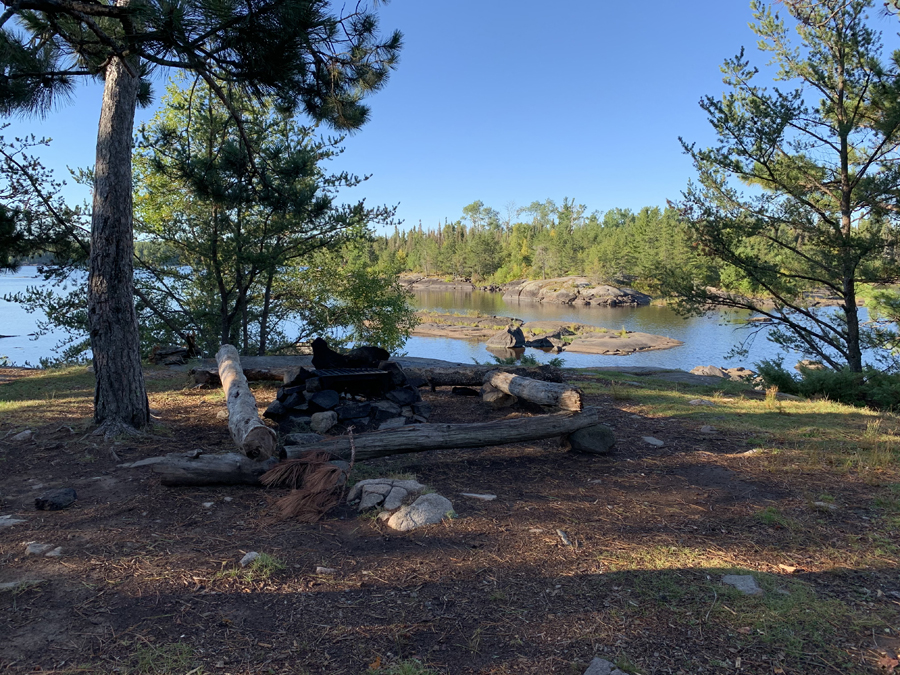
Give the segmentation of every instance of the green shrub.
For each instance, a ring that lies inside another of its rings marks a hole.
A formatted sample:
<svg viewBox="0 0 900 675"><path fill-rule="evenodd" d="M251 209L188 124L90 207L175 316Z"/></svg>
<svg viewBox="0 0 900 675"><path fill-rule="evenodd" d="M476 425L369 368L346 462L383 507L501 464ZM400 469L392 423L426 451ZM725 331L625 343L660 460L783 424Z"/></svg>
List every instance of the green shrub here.
<svg viewBox="0 0 900 675"><path fill-rule="evenodd" d="M796 395L799 393L798 382L794 375L786 370L783 366L783 359L779 358L771 360L764 360L755 364L759 376L762 380L766 388L775 387L780 391L784 393Z"/></svg>

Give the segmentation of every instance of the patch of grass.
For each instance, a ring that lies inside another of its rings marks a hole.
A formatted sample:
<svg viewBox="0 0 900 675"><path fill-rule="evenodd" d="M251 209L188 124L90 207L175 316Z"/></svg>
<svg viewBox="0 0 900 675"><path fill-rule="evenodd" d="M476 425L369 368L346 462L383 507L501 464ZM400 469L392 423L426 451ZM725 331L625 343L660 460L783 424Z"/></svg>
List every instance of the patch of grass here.
<svg viewBox="0 0 900 675"><path fill-rule="evenodd" d="M133 651L134 666L127 671L131 675L171 675L175 673L186 673L192 670L194 659L194 652L191 646L185 643L178 642L162 645L143 644ZM202 671L193 671L195 675L202 675Z"/></svg>
<svg viewBox="0 0 900 675"><path fill-rule="evenodd" d="M244 568L239 566L221 570L216 574L214 578L219 579L230 579L245 582L263 581L271 578L275 573L285 569L287 564L275 557L265 553L260 553L259 556Z"/></svg>
<svg viewBox="0 0 900 675"><path fill-rule="evenodd" d="M760 522L768 526L779 527L790 530L796 529L797 523L791 519L785 516L775 507L769 506L756 513L756 519Z"/></svg>

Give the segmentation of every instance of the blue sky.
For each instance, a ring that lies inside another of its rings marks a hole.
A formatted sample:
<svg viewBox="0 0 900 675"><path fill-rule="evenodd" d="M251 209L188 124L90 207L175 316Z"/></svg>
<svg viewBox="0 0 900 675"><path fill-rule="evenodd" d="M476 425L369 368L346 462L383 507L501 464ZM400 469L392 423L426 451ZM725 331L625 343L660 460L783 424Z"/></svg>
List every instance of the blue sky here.
<svg viewBox="0 0 900 675"><path fill-rule="evenodd" d="M677 136L709 145L714 139L697 102L703 94L719 95L723 90L719 65L745 45L757 65L764 66L765 56L755 54L755 37L747 26L752 17L746 0L693 0L688 3L654 0L639 3L590 0L569 0L553 5L535 0L394 0L379 10L383 30L399 28L405 43L398 68L384 89L370 98L371 122L345 141L346 153L332 166L373 177L347 195L375 204L395 204L406 228L422 222L427 228L460 217L463 206L479 199L504 214L508 204L524 206L535 200L573 198L593 210L665 205L667 199L677 199L692 173L690 162L682 153ZM66 166L87 166L92 162L102 89L94 84L79 89L73 102L41 120L16 120L6 136L28 132L53 137L52 149L42 157L62 177ZM896 18L873 17L877 26L893 44L900 24ZM139 112L141 120L151 117L153 109ZM70 188L69 194L85 196L78 188Z"/></svg>

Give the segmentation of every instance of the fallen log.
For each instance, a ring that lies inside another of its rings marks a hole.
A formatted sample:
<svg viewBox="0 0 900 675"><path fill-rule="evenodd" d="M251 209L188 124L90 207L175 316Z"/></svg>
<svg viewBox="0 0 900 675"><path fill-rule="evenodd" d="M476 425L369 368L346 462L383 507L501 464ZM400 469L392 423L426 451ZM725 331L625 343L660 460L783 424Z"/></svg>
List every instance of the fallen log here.
<svg viewBox="0 0 900 675"><path fill-rule="evenodd" d="M478 447L536 440L562 436L600 423L600 408L590 407L578 412L565 412L529 417L520 417L484 423L458 424L417 424L395 429L368 433L352 437L356 462L387 456L437 449ZM348 435L326 439L295 449L291 446L284 448L289 455L298 456L310 452L325 452L336 458L350 461L351 457L351 439Z"/></svg>
<svg viewBox="0 0 900 675"><path fill-rule="evenodd" d="M273 381L282 382L283 380L285 369L276 370L255 368L242 368L243 374L248 381ZM194 368L190 372L194 379L195 384L214 386L220 386L221 382L218 369L216 368Z"/></svg>
<svg viewBox="0 0 900 675"><path fill-rule="evenodd" d="M236 445L247 457L261 461L277 455L277 434L261 421L258 413L256 401L249 387L241 367L238 352L232 345L223 345L217 354L218 371L226 397L226 401L229 415L228 422L230 434Z"/></svg>
<svg viewBox="0 0 900 675"><path fill-rule="evenodd" d="M484 384L488 384L506 394L538 404L558 407L564 410L579 411L583 409L582 392L578 389L566 384L541 381L506 372L495 371L484 374Z"/></svg>
<svg viewBox="0 0 900 675"><path fill-rule="evenodd" d="M524 367L502 367L486 366L468 366L441 368L403 368L404 372L408 378L419 378L425 380L432 390L439 386L481 386L487 373L499 370L538 380L558 383L563 381L560 371L552 366Z"/></svg>
<svg viewBox="0 0 900 675"><path fill-rule="evenodd" d="M187 454L172 454L153 459L152 470L161 477L162 484L166 486L247 485L260 486L259 477L279 463L275 457L262 462L254 461L236 453L216 455L205 455L194 453Z"/></svg>

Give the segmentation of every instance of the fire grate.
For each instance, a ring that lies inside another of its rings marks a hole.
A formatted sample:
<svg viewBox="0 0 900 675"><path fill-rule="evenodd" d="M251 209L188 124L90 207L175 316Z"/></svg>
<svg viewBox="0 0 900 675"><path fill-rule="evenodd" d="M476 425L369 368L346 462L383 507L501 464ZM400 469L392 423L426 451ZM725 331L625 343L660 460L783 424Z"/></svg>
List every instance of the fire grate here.
<svg viewBox="0 0 900 675"><path fill-rule="evenodd" d="M341 392L367 394L383 391L391 388L391 372L376 369L354 368L331 369L315 370L315 375L319 378L322 389L329 389Z"/></svg>

